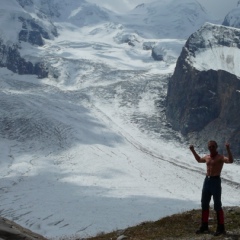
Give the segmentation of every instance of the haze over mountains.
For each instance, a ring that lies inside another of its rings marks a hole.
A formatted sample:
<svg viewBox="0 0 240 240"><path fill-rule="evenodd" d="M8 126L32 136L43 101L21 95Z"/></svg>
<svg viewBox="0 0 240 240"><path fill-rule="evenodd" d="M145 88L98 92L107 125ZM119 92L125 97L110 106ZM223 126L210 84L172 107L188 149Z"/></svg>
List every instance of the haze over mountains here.
<svg viewBox="0 0 240 240"><path fill-rule="evenodd" d="M196 163L188 150L188 144L179 132L172 129L165 115L166 108L165 104L169 79L173 75L177 61L189 36L203 26L207 29L211 24L202 25L207 22L222 24L219 20L213 19L197 1L191 0L171 1L158 1L147 4L141 4L127 14L116 14L104 8L83 0L18 0L12 1L2 0L0 7L0 103L0 162L1 166L0 201L1 216L8 218L49 238L75 234L82 238L103 231L119 229L145 221L158 219L167 215L200 206L200 191L205 172L205 166ZM223 204L236 206L239 202L239 164L224 166L223 179ZM204 56L205 61L199 60L192 55L191 62L201 70L212 68L211 59ZM235 8L225 20L227 26L237 25L237 16ZM234 63L239 55L233 55ZM238 75L233 67L231 73ZM230 51L236 53L236 47ZM202 54L206 53L204 48Z"/></svg>

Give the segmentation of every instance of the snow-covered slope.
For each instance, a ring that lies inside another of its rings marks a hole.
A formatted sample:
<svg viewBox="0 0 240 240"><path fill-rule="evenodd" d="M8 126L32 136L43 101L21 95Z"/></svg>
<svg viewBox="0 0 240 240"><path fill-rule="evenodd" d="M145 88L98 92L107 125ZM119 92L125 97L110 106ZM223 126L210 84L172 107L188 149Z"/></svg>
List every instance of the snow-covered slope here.
<svg viewBox="0 0 240 240"><path fill-rule="evenodd" d="M237 76L240 77L240 43L239 39L240 35L240 30L219 25L214 25L209 23L205 23L197 32L193 34L192 39L196 40L190 44L200 47L188 55L190 56L188 59L191 65L198 70L203 71L211 69L216 70L224 70Z"/></svg>
<svg viewBox="0 0 240 240"><path fill-rule="evenodd" d="M56 37L56 32L55 28L51 22L47 19L45 15L41 16L37 13L27 11L19 4L17 0L10 1L6 0L2 0L0 6L0 17L1 21L0 30L0 39L4 42L10 44L19 44L19 34L23 29L29 32L36 30L36 28L44 30L46 33L42 32L42 36L53 40L54 34Z"/></svg>
<svg viewBox="0 0 240 240"><path fill-rule="evenodd" d="M240 28L240 2L238 2L238 6L229 12L226 16L223 22L223 25L233 27Z"/></svg>
<svg viewBox="0 0 240 240"><path fill-rule="evenodd" d="M82 0L75 1L37 0L17 0L11 1L3 0L1 20L4 24L0 28L0 38L2 41L1 54L5 54L4 59L9 59L8 55L12 52L13 45L21 55L10 57L15 59L22 58L21 61L14 63L15 67L11 67L9 61L3 61L1 65L6 66L13 71L21 73L35 73L39 76L51 75L51 71L54 67L49 59L44 57L39 48L38 49L23 44L23 42L29 42L34 45L43 45L48 41L45 39L52 39L58 35L56 28L58 25L58 33L63 29L68 29L70 35L73 31L82 33L78 37L82 38L84 46L101 43L102 52L95 48L98 53L94 55L98 59L115 57L115 51L111 51L112 45L110 44L114 39L116 49L126 48L125 54L132 58L138 58L139 62L151 60L155 53L160 51L164 56L163 66L168 59L172 64L175 60L181 49L181 44L163 45L158 36L174 39L178 37L185 39L210 17L199 3L194 0L180 0L177 5L171 1L155 2L137 7L127 15L119 16L108 10ZM39 74L32 70L27 70L34 68L34 64L39 63L44 67L44 74ZM144 47L147 42L152 46L147 51L143 51ZM128 49L125 45L126 43L130 45ZM23 68L16 65L24 65L24 69ZM11 49L5 50L9 45ZM23 63L25 59L29 64ZM150 51L154 48L155 52ZM85 46L81 48L86 50ZM6 30L5 26L9 26ZM116 46L119 44L123 46ZM30 63L31 67L25 65L29 65Z"/></svg>
<svg viewBox="0 0 240 240"><path fill-rule="evenodd" d="M194 0L182 0L176 1L172 0L168 1L164 0L165 1L157 1L146 4L145 3L138 6L126 15L125 15L123 20L129 28L133 28L137 30L142 36L146 37L153 36L163 38L186 38L192 33L196 31L201 25L207 21L213 22L217 21L211 17L207 11L198 1Z"/></svg>
<svg viewBox="0 0 240 240"><path fill-rule="evenodd" d="M91 62L96 74L86 78L81 75L82 88L72 83L72 90L68 90L70 82L65 86L57 83L53 86L48 85L49 79L40 81L30 76L18 76L1 69L1 133L0 144L1 156L0 209L1 215L49 238L74 235L80 238L130 226L144 221L155 220L170 214L200 207L200 194L205 166L195 162L187 147L176 142L180 138L168 128L161 112L160 96L164 96L166 89L166 80L162 74L152 74L147 71L131 70L115 70L103 64ZM223 169L223 205L237 205L239 200L239 193L236 189L239 185L239 167L228 165ZM68 68L69 74L74 77L76 66L88 69L88 61L80 61Z"/></svg>
<svg viewBox="0 0 240 240"><path fill-rule="evenodd" d="M1 23L0 28L0 66L5 67L14 72L21 74L35 74L42 78L49 74L43 59L39 58L38 54L40 50L39 47L44 45L45 41L52 39L57 36L57 32L56 28L48 17L40 11L34 12L29 12L24 9L34 3L30 0L29 1L23 0L16 0L12 1L2 0L0 7L0 19ZM30 49L34 54L26 59L27 53ZM22 56L20 52L25 52L25 56Z"/></svg>
<svg viewBox="0 0 240 240"><path fill-rule="evenodd" d="M71 23L79 27L88 25L97 24L104 22L109 21L113 13L106 9L100 7L95 4L90 3L84 0L68 0L70 1L62 0L47 0L49 1L41 0L34 0L32 4L28 4L24 7L27 11L39 14L39 12L44 14L51 18L53 22Z"/></svg>

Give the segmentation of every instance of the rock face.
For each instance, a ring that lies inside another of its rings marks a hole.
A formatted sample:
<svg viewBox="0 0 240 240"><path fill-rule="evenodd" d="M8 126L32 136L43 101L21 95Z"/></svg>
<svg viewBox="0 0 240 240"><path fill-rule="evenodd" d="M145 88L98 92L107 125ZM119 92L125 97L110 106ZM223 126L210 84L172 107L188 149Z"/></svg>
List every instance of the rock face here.
<svg viewBox="0 0 240 240"><path fill-rule="evenodd" d="M0 38L0 67L5 67L15 73L22 74L32 74L36 75L40 78L42 78L47 77L48 73L48 70L44 62L33 63L25 60L26 59L22 58L19 52L19 46L17 45L8 45L4 44L2 40Z"/></svg>
<svg viewBox="0 0 240 240"><path fill-rule="evenodd" d="M7 219L0 217L0 239L7 240L47 240L47 239L42 236L22 227L19 225Z"/></svg>
<svg viewBox="0 0 240 240"><path fill-rule="evenodd" d="M33 19L26 19L22 17L17 18L19 19L19 20L22 24L22 28L20 32L19 33L19 41L22 42L20 41L28 42L33 45L43 46L44 45L44 41L43 38L48 39L50 39L49 33ZM52 32L54 36L57 36L57 32L55 28L55 31Z"/></svg>
<svg viewBox="0 0 240 240"><path fill-rule="evenodd" d="M221 146L225 141L229 141L233 148L235 156L240 156L239 142L240 136L240 81L239 76L235 76L233 67L227 72L228 62L231 58L234 62L234 55L230 56L231 50L239 55L240 43L240 31L221 26L206 24L188 39L177 62L175 70L168 86L166 115L171 124L174 129L179 131L193 142L196 141L203 147L209 139L216 139ZM208 61L212 57L208 57L215 53L215 61ZM223 66L221 61L216 60L223 56L225 65ZM199 62L199 56L203 58L202 65ZM224 70L217 67L221 65ZM216 55L217 50L220 56ZM235 71L237 75L239 71Z"/></svg>
<svg viewBox="0 0 240 240"><path fill-rule="evenodd" d="M161 49L160 47L160 49L156 47L153 47L152 52L152 58L157 61L163 61L164 57L163 58L164 54L164 49Z"/></svg>

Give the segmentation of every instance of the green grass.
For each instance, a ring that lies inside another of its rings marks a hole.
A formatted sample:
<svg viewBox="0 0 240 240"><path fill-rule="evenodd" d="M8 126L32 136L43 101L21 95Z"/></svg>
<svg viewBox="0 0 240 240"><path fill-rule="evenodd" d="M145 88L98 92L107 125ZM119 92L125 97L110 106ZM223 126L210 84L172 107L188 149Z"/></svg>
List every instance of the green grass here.
<svg viewBox="0 0 240 240"><path fill-rule="evenodd" d="M225 219L225 227L228 234L217 237L214 237L213 234L216 228L217 220L216 221L215 211L212 209L210 210L209 227L212 233L208 234L195 235L195 231L199 228L201 220L201 210L193 210L178 214L166 217L154 222L144 222L136 226L127 228L127 229L115 231L110 233L100 234L96 237L86 238L89 240L116 240L120 236L126 236L126 239L131 240L154 240L187 239L192 240L197 239L206 240L211 239L240 240L240 207L224 207Z"/></svg>

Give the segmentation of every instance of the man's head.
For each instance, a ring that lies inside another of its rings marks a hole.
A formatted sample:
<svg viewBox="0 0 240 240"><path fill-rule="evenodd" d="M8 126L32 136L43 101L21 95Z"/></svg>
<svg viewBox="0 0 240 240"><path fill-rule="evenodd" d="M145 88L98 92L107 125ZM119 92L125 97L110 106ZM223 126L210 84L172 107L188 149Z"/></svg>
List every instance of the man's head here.
<svg viewBox="0 0 240 240"><path fill-rule="evenodd" d="M208 148L211 153L214 152L216 152L218 147L217 142L213 140L210 140L208 143Z"/></svg>

